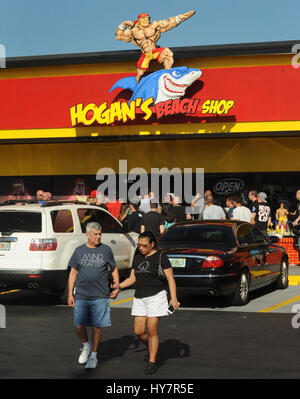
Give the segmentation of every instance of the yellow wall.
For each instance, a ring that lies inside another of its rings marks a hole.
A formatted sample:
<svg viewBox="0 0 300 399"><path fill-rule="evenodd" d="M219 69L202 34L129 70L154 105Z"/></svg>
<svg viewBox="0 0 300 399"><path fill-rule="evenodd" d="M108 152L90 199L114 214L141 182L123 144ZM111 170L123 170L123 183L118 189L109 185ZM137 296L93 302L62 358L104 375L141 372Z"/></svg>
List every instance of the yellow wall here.
<svg viewBox="0 0 300 399"><path fill-rule="evenodd" d="M118 173L120 159L128 161L128 171L133 168L138 167L144 168L149 173L151 168L159 168L166 167L170 169L176 167L181 169L188 168L204 168L206 173L247 172L300 171L300 137L281 138L240 138L154 141L132 142L92 143L18 144L0 145L0 168L2 176L51 175L65 175L96 174L97 170L103 167L113 168Z"/></svg>

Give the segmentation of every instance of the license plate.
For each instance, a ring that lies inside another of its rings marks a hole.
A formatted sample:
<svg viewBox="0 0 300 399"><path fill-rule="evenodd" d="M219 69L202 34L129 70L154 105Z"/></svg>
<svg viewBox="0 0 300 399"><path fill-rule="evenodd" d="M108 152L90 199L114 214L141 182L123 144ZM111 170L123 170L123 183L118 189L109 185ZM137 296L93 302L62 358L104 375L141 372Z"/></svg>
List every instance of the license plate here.
<svg viewBox="0 0 300 399"><path fill-rule="evenodd" d="M1 250L4 251L9 251L10 249L10 242L0 242L0 252Z"/></svg>
<svg viewBox="0 0 300 399"><path fill-rule="evenodd" d="M172 267L179 268L184 268L186 264L186 259L184 258L169 258L170 262L172 266Z"/></svg>

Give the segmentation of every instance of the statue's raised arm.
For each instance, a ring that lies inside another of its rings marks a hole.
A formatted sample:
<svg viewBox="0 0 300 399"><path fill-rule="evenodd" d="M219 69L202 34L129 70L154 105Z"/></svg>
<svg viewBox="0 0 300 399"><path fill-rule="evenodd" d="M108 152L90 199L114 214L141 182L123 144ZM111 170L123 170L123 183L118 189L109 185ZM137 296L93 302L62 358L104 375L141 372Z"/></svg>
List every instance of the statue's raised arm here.
<svg viewBox="0 0 300 399"><path fill-rule="evenodd" d="M183 22L191 17L195 14L195 10L191 10L183 14L178 15L174 17L170 17L170 18L158 21L153 21L153 25L157 24L156 28L157 28L158 31L163 32L169 31L177 26L182 22Z"/></svg>

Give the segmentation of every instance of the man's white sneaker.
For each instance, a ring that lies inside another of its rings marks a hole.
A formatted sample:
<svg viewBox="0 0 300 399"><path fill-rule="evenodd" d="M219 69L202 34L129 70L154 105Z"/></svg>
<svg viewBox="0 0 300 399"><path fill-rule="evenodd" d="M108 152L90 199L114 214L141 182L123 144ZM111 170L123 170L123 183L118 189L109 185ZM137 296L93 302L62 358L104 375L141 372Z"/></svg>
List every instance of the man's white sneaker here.
<svg viewBox="0 0 300 399"><path fill-rule="evenodd" d="M87 363L91 350L91 346L90 343L86 343L81 350L81 353L78 360L79 364L83 364Z"/></svg>
<svg viewBox="0 0 300 399"><path fill-rule="evenodd" d="M92 357L90 356L86 364L85 368L88 369L93 369L97 367L98 361L96 357Z"/></svg>

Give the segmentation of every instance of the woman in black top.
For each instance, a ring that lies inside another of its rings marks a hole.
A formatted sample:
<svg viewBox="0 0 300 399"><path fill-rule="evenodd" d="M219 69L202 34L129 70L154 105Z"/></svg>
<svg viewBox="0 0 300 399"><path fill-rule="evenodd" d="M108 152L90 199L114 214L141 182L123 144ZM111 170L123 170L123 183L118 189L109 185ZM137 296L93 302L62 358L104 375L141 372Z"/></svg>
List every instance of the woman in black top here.
<svg viewBox="0 0 300 399"><path fill-rule="evenodd" d="M155 247L156 242L153 234L147 231L139 235L137 246L139 250L135 255L132 264L130 276L119 285L119 290L135 284L135 295L132 310L132 315L135 316L134 323L134 331L138 338L148 347L149 355L149 360L145 370L145 374L151 374L157 371L156 357L159 345L159 340L157 332L160 317L168 315L167 310L170 303L176 311L179 306L176 293L176 284L173 275L173 270L168 258L164 253L160 253ZM159 263L160 263L168 283L171 299L168 305L166 285L160 278L158 272Z"/></svg>

